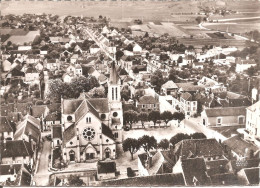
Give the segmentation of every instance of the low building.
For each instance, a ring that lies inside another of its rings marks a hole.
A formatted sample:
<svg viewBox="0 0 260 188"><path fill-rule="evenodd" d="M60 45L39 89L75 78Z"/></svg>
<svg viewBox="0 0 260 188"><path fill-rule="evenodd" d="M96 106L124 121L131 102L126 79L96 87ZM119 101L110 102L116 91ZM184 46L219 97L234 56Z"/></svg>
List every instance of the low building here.
<svg viewBox="0 0 260 188"><path fill-rule="evenodd" d="M193 116L197 114L197 101L193 99L193 97L190 93L186 92L184 93L182 93L180 97L180 107L181 111L183 111L185 115L186 116L188 117Z"/></svg>
<svg viewBox="0 0 260 188"><path fill-rule="evenodd" d="M148 95L146 95L141 97L140 97L138 102L136 104L137 108L141 111L149 112L154 110L155 111L159 111L159 105L160 107L159 100L156 100L156 98L152 96Z"/></svg>
<svg viewBox="0 0 260 188"><path fill-rule="evenodd" d="M171 80L169 80L169 81L162 85L161 90L162 93L169 95L175 95L178 89L178 86Z"/></svg>
<svg viewBox="0 0 260 188"><path fill-rule="evenodd" d="M235 64L236 62L236 72L239 73L244 72L244 71L249 69L249 68L257 65L254 59L247 59L243 60L239 57L238 59L237 57Z"/></svg>
<svg viewBox="0 0 260 188"><path fill-rule="evenodd" d="M61 146L62 142L62 131L63 133L62 125L58 124L59 125L52 125L51 128L52 145L52 149L53 148L60 146Z"/></svg>
<svg viewBox="0 0 260 188"><path fill-rule="evenodd" d="M97 176L98 180L103 180L114 179L116 176L116 163L114 161L108 160L109 161L104 160L106 161L98 161L97 166Z"/></svg>
<svg viewBox="0 0 260 188"><path fill-rule="evenodd" d="M245 125L246 107L228 107L224 108L214 108L212 109L208 108L203 110L201 114L201 124L204 126L226 126L241 125Z"/></svg>

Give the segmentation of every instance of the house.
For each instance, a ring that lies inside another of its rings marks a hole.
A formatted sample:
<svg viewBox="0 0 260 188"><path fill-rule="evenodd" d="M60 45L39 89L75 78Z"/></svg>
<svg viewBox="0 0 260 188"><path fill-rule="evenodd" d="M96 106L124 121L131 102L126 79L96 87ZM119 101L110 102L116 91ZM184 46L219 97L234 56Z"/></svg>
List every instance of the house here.
<svg viewBox="0 0 260 188"><path fill-rule="evenodd" d="M43 71L43 67L44 68L41 62L39 62L34 66L37 71L39 72Z"/></svg>
<svg viewBox="0 0 260 188"><path fill-rule="evenodd" d="M260 167L255 167L251 168L245 168L239 171L238 174L238 178L240 185L244 185L246 186L253 185L257 185L255 186L259 185L260 181L258 180L260 180L259 176L260 178Z"/></svg>
<svg viewBox="0 0 260 188"><path fill-rule="evenodd" d="M172 156L171 151L159 151L157 152L145 153L138 155L138 167L139 175L142 176L150 176L155 175L168 173L172 173L172 169L175 163L174 162L171 158Z"/></svg>
<svg viewBox="0 0 260 188"><path fill-rule="evenodd" d="M40 76L39 72L33 67L29 67L26 71L25 73L25 77L24 82L27 83L35 83L39 82Z"/></svg>
<svg viewBox="0 0 260 188"><path fill-rule="evenodd" d="M40 120L44 119L47 115L49 113L49 109L48 109L47 105L35 105L31 107L31 115L36 118Z"/></svg>
<svg viewBox="0 0 260 188"><path fill-rule="evenodd" d="M203 70L204 64L203 62L193 62L192 64L192 68L196 69L200 69Z"/></svg>
<svg viewBox="0 0 260 188"><path fill-rule="evenodd" d="M186 116L188 117L193 116L197 114L197 102L191 94L187 92L180 94L180 104L179 102L180 106L182 112L183 111L185 115Z"/></svg>
<svg viewBox="0 0 260 188"><path fill-rule="evenodd" d="M45 130L49 130L51 129L51 125L56 124L60 124L61 122L61 116L60 112L56 112L58 111L51 113L50 113L44 118L43 123L43 129Z"/></svg>
<svg viewBox="0 0 260 188"><path fill-rule="evenodd" d="M52 125L51 128L51 132L52 144L52 148L58 147L61 146L62 142L62 129L63 131L62 125L58 124L54 124L56 125Z"/></svg>
<svg viewBox="0 0 260 188"><path fill-rule="evenodd" d="M34 163L33 155L34 153L32 149L32 147L30 143L24 140L10 140L12 141L7 140L3 140L0 146L1 156L1 164L26 164L32 166Z"/></svg>
<svg viewBox="0 0 260 188"><path fill-rule="evenodd" d="M1 164L0 167L0 185L3 186L30 186L32 182L32 179L31 170L27 165L19 164Z"/></svg>
<svg viewBox="0 0 260 188"><path fill-rule="evenodd" d="M58 59L46 59L44 63L44 65L46 68L47 69L51 71L59 70L60 66L60 63Z"/></svg>
<svg viewBox="0 0 260 188"><path fill-rule="evenodd" d="M178 86L171 80L168 81L164 84L163 84L161 88L161 92L167 95L171 95L171 94L175 95L178 89Z"/></svg>
<svg viewBox="0 0 260 188"><path fill-rule="evenodd" d="M206 92L207 91L210 91L214 93L226 92L227 90L227 88L223 85L225 84L220 83L214 79L210 78L204 76L203 78L198 81L198 85L204 87L205 87Z"/></svg>
<svg viewBox="0 0 260 188"><path fill-rule="evenodd" d="M194 94L199 91L203 91L206 89L202 86L196 85L193 84L195 83L189 82L185 83L174 83L176 84L178 88L178 92L182 93L187 92L191 94Z"/></svg>
<svg viewBox="0 0 260 188"><path fill-rule="evenodd" d="M7 140L13 140L13 136L15 129L14 131L14 126L12 126L10 121L6 118L8 117L2 116L0 118L1 125L0 128L0 140L6 139Z"/></svg>
<svg viewBox="0 0 260 188"><path fill-rule="evenodd" d="M241 138L240 135L236 135L234 136L229 138L223 141L223 145L224 145L231 150L231 154L232 154L234 158L239 159L243 159L258 158L259 154L259 150L260 150L256 145Z"/></svg>
<svg viewBox="0 0 260 188"><path fill-rule="evenodd" d="M79 57L79 55L77 54L73 54L70 59L70 63L73 64L75 64L77 60Z"/></svg>
<svg viewBox="0 0 260 188"><path fill-rule="evenodd" d="M181 173L183 174L186 186L198 186L209 185L211 184L211 180L209 175L207 173L206 165L204 160L201 156L200 158L193 158L180 160L175 166L173 169L173 173Z"/></svg>
<svg viewBox="0 0 260 188"><path fill-rule="evenodd" d="M246 137L251 140L253 140L258 139L260 142L259 138L260 140L260 101L257 102L251 106L247 108L246 109L246 130L247 134L245 134L245 138Z"/></svg>
<svg viewBox="0 0 260 188"><path fill-rule="evenodd" d="M244 60L239 57L240 58L237 58L235 62L236 66L236 72L239 73L243 72L251 67L252 67L257 65L254 59L248 59L248 58Z"/></svg>
<svg viewBox="0 0 260 188"><path fill-rule="evenodd" d="M149 112L154 110L159 111L159 100L156 100L156 98L150 95L146 95L141 97L140 97L138 102L136 103L136 107L141 111Z"/></svg>
<svg viewBox="0 0 260 188"><path fill-rule="evenodd" d="M26 59L26 63L29 64L35 64L39 62L40 61L40 57L37 55L28 55L28 57Z"/></svg>
<svg viewBox="0 0 260 188"><path fill-rule="evenodd" d="M204 126L228 126L241 125L245 125L246 107L228 107L224 108L214 108L212 109L208 108L203 110L201 114L201 124Z"/></svg>
<svg viewBox="0 0 260 188"><path fill-rule="evenodd" d="M99 52L100 51L100 47L96 44L94 44L90 46L89 51L90 49L90 54L95 54Z"/></svg>
<svg viewBox="0 0 260 188"><path fill-rule="evenodd" d="M133 47L133 52L136 53L141 53L142 51L142 49L136 42Z"/></svg>
<svg viewBox="0 0 260 188"><path fill-rule="evenodd" d="M41 136L41 124L39 120L29 115L26 115L23 121L21 122L17 125L17 129L14 135L14 140L23 140L29 143L30 143L33 152L35 152L34 159L36 159L37 149L39 147Z"/></svg>
<svg viewBox="0 0 260 188"><path fill-rule="evenodd" d="M115 161L110 160L106 161L107 160L103 161L98 161L97 166L97 179L99 180L103 180L114 179L116 176L116 165Z"/></svg>

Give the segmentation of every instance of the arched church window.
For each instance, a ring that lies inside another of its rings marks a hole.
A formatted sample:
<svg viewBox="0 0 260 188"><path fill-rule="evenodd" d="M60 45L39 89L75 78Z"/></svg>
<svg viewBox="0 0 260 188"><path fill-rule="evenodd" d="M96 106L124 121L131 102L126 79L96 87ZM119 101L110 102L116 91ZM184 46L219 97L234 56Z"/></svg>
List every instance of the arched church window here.
<svg viewBox="0 0 260 188"><path fill-rule="evenodd" d="M116 100L118 100L118 97L117 88L115 88Z"/></svg>
<svg viewBox="0 0 260 188"><path fill-rule="evenodd" d="M112 100L114 100L114 88L112 88Z"/></svg>

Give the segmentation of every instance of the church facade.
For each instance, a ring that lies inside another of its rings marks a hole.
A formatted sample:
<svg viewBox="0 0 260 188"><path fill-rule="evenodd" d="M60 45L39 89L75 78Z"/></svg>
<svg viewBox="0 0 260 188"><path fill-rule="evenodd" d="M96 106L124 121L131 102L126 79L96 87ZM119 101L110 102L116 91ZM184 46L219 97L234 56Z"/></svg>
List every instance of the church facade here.
<svg viewBox="0 0 260 188"><path fill-rule="evenodd" d="M116 159L116 147L117 143L121 143L123 138L122 135L123 123L122 106L120 94L120 80L115 68L115 64L113 61L110 72L110 78L108 84L108 94L107 98L91 98L83 92L78 99L70 99L62 100L62 125L63 123L62 132L63 136L62 145L63 158L65 162L87 162L109 159Z"/></svg>

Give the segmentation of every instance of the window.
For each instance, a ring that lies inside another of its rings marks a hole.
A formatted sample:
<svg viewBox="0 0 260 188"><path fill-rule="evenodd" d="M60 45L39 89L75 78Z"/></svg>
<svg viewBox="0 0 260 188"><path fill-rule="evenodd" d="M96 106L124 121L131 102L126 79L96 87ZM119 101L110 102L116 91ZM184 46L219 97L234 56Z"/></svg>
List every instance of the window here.
<svg viewBox="0 0 260 188"><path fill-rule="evenodd" d="M223 118L219 117L217 119L217 125L221 125L222 123L222 119Z"/></svg>
<svg viewBox="0 0 260 188"><path fill-rule="evenodd" d="M116 113L115 111L113 114L113 117L117 117L118 115L117 111Z"/></svg>
<svg viewBox="0 0 260 188"><path fill-rule="evenodd" d="M72 116L68 116L67 119L68 121L72 121Z"/></svg>
<svg viewBox="0 0 260 188"><path fill-rule="evenodd" d="M203 119L203 125L206 125L206 121L207 120Z"/></svg>
<svg viewBox="0 0 260 188"><path fill-rule="evenodd" d="M114 100L114 88L112 88L112 100Z"/></svg>
<svg viewBox="0 0 260 188"><path fill-rule="evenodd" d="M116 98L117 101L118 99L117 88L115 88Z"/></svg>
<svg viewBox="0 0 260 188"><path fill-rule="evenodd" d="M106 114L101 114L101 118L103 121L106 117Z"/></svg>
<svg viewBox="0 0 260 188"><path fill-rule="evenodd" d="M118 132L114 133L114 138L118 138L118 133L116 133Z"/></svg>
<svg viewBox="0 0 260 188"><path fill-rule="evenodd" d="M83 131L83 133L82 133L84 138L89 141L93 139L94 139L95 135L95 130L93 128L89 127L87 129L86 127Z"/></svg>
<svg viewBox="0 0 260 188"><path fill-rule="evenodd" d="M86 123L91 123L91 117L87 117L86 119Z"/></svg>

